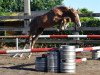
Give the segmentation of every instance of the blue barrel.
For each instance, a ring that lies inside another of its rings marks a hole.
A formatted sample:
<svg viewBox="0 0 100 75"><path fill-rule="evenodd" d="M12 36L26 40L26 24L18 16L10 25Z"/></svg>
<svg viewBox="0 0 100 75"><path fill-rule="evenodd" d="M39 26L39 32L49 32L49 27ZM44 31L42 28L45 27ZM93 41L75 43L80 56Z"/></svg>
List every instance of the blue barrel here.
<svg viewBox="0 0 100 75"><path fill-rule="evenodd" d="M47 70L47 57L36 57L35 66L35 70L37 71L41 71L46 72Z"/></svg>

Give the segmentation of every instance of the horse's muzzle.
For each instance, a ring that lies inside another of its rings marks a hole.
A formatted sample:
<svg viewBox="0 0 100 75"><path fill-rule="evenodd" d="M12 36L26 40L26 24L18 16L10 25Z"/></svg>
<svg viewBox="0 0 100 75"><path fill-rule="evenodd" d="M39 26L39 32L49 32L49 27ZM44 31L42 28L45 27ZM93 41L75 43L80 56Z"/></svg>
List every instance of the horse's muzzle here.
<svg viewBox="0 0 100 75"><path fill-rule="evenodd" d="M77 25L79 27L81 27L81 22L78 22Z"/></svg>

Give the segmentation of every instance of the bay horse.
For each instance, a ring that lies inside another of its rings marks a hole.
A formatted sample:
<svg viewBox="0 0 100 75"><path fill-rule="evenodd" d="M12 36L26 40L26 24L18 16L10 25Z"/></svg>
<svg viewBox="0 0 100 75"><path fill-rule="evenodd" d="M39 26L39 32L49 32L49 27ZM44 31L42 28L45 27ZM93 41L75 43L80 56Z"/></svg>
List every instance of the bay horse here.
<svg viewBox="0 0 100 75"><path fill-rule="evenodd" d="M37 16L33 19L32 20L29 25L30 27L29 35L29 39L25 41L27 42L26 43L30 41L31 43L31 48L34 48L34 46L36 42L38 39L39 35L41 35L44 29L47 28L52 27L56 25L58 25L59 29L59 30L63 30L66 29L67 25L68 27L68 22L73 22L79 27L81 27L81 24L80 19L78 13L78 11L72 8L70 8L63 6L60 6L56 7L52 9L48 12L40 16ZM34 34L34 38L33 36Z"/></svg>

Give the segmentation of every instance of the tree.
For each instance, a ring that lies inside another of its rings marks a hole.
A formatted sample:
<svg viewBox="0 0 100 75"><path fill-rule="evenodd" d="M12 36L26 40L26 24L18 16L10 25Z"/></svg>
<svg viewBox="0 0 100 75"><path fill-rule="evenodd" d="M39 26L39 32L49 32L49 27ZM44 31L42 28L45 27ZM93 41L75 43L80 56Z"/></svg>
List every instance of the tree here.
<svg viewBox="0 0 100 75"><path fill-rule="evenodd" d="M100 19L98 18L96 18L91 16L89 17L81 17L82 26L91 27L95 27L100 26ZM83 8L79 10L82 14L92 14L94 12L92 11L91 11L86 8Z"/></svg>
<svg viewBox="0 0 100 75"><path fill-rule="evenodd" d="M86 14L90 14L94 12L92 11L91 11L86 8L83 8L79 10L81 13Z"/></svg>
<svg viewBox="0 0 100 75"><path fill-rule="evenodd" d="M23 5L23 0L0 0L0 11L3 12L16 12L23 11L23 7L24 3Z"/></svg>
<svg viewBox="0 0 100 75"><path fill-rule="evenodd" d="M0 0L0 12L19 12L24 10L24 0ZM32 11L35 10L47 10L51 8L52 8L57 5L62 5L60 4L64 1L62 0L31 0L31 7Z"/></svg>
<svg viewBox="0 0 100 75"><path fill-rule="evenodd" d="M52 8L57 5L62 5L60 4L64 1L62 0L31 0L31 9L35 11L36 10L48 10Z"/></svg>

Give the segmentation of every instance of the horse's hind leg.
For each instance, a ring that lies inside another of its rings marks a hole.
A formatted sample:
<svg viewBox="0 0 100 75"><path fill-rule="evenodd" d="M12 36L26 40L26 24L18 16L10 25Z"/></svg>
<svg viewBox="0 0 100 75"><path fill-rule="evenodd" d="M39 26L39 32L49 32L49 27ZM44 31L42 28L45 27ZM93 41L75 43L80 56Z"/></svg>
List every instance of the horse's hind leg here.
<svg viewBox="0 0 100 75"><path fill-rule="evenodd" d="M31 49L33 49L35 44L39 37L42 33L44 29L45 28L38 28L36 33L34 38L33 36L32 38L31 45ZM32 54L31 52L30 55L28 57L30 58Z"/></svg>
<svg viewBox="0 0 100 75"><path fill-rule="evenodd" d="M28 45L29 44L31 35L29 35L28 38L25 39L24 47L23 50L24 48L25 50ZM25 53L21 53L20 56L21 57L23 57L23 54Z"/></svg>
<svg viewBox="0 0 100 75"><path fill-rule="evenodd" d="M25 50L30 40L30 34L27 39L26 39L24 44L24 48Z"/></svg>

